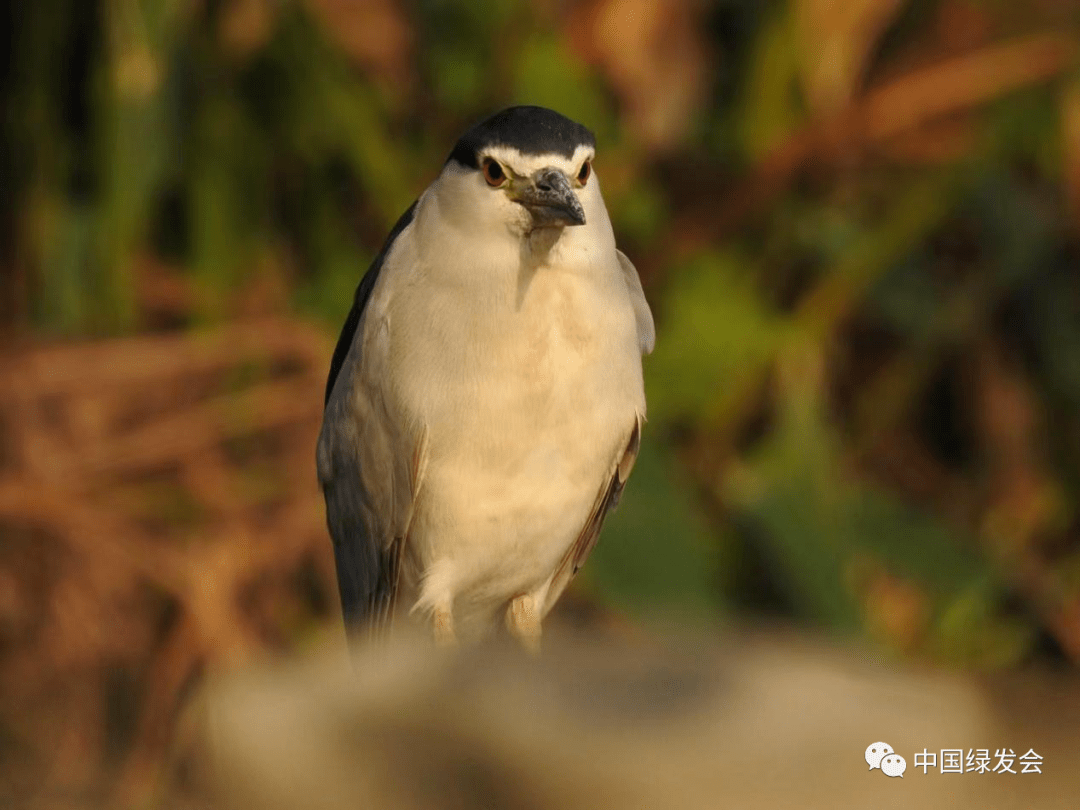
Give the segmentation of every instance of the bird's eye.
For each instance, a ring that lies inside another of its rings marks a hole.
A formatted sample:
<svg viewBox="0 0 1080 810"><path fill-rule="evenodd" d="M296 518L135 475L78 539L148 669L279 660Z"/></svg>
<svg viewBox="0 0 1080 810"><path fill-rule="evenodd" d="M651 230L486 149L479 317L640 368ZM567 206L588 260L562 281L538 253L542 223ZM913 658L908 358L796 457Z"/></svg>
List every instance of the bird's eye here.
<svg viewBox="0 0 1080 810"><path fill-rule="evenodd" d="M582 165L577 176L578 181L583 185L587 182L591 174L591 161L585 161Z"/></svg>
<svg viewBox="0 0 1080 810"><path fill-rule="evenodd" d="M501 185L505 182L506 178L505 174L500 164L492 158L487 158L483 161L482 170L485 179L488 184L493 187L497 187Z"/></svg>

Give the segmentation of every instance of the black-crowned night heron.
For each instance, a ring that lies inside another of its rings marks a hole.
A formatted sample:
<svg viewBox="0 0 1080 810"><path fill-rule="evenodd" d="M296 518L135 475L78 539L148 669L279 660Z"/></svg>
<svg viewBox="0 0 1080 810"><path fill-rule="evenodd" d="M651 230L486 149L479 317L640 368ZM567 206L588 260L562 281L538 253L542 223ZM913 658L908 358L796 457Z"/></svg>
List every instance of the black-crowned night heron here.
<svg viewBox="0 0 1080 810"><path fill-rule="evenodd" d="M538 649L542 620L590 553L609 509L616 503L636 458L646 407L640 358L654 347L654 323L634 266L617 248L593 164L595 138L588 129L549 109L527 106L506 109L470 129L455 145L439 176L397 223L360 285L332 359L317 459L335 553L344 616L349 630L383 631L397 615L429 622L436 641L475 640L489 633L503 616L507 627L528 649Z"/></svg>

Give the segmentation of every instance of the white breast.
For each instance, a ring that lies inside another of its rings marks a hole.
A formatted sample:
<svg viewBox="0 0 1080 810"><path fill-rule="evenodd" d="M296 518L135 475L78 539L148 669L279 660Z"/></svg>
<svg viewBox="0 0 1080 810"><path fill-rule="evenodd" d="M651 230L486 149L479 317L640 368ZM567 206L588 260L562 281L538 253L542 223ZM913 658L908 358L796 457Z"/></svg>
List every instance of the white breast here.
<svg viewBox="0 0 1080 810"><path fill-rule="evenodd" d="M541 590L576 537L625 444L628 433L645 408L640 353L633 308L611 243L602 238L597 245L567 245L533 265L498 244L485 252L446 252L439 257L419 256L413 241L397 259L410 268L410 282L394 284L394 293L374 307L385 312L385 336L392 361L391 399L426 431L428 458L409 533L402 595L426 609L451 603L459 633L480 632L508 600L519 594Z"/></svg>

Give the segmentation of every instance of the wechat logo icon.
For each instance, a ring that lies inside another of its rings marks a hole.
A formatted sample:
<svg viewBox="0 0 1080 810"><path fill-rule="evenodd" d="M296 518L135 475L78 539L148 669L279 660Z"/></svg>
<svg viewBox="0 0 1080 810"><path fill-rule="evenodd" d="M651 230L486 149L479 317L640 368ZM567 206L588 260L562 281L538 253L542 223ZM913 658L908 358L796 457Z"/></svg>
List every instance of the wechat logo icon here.
<svg viewBox="0 0 1080 810"><path fill-rule="evenodd" d="M902 777L907 766L906 761L902 756L897 755L889 744L884 742L875 742L866 748L864 756L870 770L879 769L888 777Z"/></svg>

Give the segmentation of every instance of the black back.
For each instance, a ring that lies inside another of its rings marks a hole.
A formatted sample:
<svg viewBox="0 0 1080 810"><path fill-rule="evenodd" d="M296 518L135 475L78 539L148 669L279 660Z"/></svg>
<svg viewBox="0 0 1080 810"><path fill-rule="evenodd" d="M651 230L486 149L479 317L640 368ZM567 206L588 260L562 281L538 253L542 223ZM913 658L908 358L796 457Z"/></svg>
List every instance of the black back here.
<svg viewBox="0 0 1080 810"><path fill-rule="evenodd" d="M332 357L324 397L324 407L329 400L336 380L350 348L356 331L386 257L397 236L406 228L413 218L417 202L414 202L399 219L392 229L380 251L361 280L354 296L354 302L341 332Z"/></svg>
<svg viewBox="0 0 1080 810"><path fill-rule="evenodd" d="M387 547L382 538L371 537L364 519L365 507L358 460L354 448L337 438L328 443L332 476L323 482L328 527L332 536L343 613L347 628L352 632L369 623L384 620L393 607L395 593L398 545ZM359 283L352 305L332 356L324 397L324 409L328 404L337 379L352 345L364 311L388 254L396 239L412 220L418 203L414 202L393 227L382 248Z"/></svg>
<svg viewBox="0 0 1080 810"><path fill-rule="evenodd" d="M448 157L448 162L452 160L469 167L478 168L478 152L484 148L496 145L513 147L522 153L536 155L547 153L557 154L570 158L579 145L595 146L595 138L592 132L584 126L552 110L537 106L515 106L499 112L476 125L461 137Z"/></svg>

